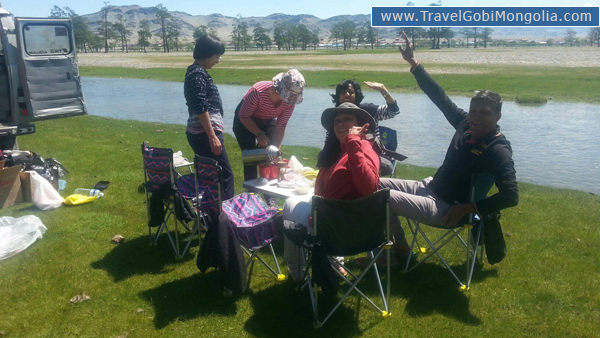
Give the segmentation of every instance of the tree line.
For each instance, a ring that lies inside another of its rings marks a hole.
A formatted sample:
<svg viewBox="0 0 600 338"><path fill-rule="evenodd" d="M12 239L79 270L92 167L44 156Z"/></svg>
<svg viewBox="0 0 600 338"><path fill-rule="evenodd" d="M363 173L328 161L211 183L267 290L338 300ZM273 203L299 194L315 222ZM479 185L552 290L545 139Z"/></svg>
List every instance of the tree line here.
<svg viewBox="0 0 600 338"><path fill-rule="evenodd" d="M233 48L237 51L242 50L246 50L249 48L259 48L262 50L271 49L275 43L277 50L293 50L298 49L305 50L310 46L316 47L319 42L318 30L310 28L303 24L298 24L282 21L277 21L274 26L272 34L273 38L269 37L270 30L257 23L250 26L245 22L242 22L242 18L239 14L235 20L234 27L230 36ZM251 35L249 32L251 26L253 30Z"/></svg>
<svg viewBox="0 0 600 338"><path fill-rule="evenodd" d="M116 23L109 20L109 13L114 6L111 6L109 2L105 1L103 6L100 11L101 17L101 21L100 26L95 31L91 30L87 19L79 15L73 10L68 7L60 7L55 5L52 9L49 17L54 18L68 18L72 19L74 34L77 48L85 52L99 52L103 50L106 54L110 50L120 46L121 51L127 53L129 50L128 41L130 36L134 34L134 29L137 28L138 46L142 48L144 52L147 52L147 47L151 45L150 40L153 35L150 29L150 22L147 20L140 20L138 28L134 22L130 22L120 13L115 15ZM167 53L173 50L179 51L181 47L181 22L172 16L166 7L160 4L154 7L156 20L160 23L160 33L156 36L162 40L163 51Z"/></svg>
<svg viewBox="0 0 600 338"><path fill-rule="evenodd" d="M192 46L181 33L182 21L172 16L166 7L160 4L154 7L155 20L160 26L159 32L150 32L150 20L141 20L137 26L135 22L130 22L120 12L114 16L116 21L109 20L109 13L113 7L107 0L100 11L101 19L100 25L95 31L91 30L87 20L68 7L55 6L51 9L50 18L72 18L73 27L77 48L84 52L106 52L118 49L126 53L130 50L129 39L133 34L137 34L138 42L137 47L145 52L150 45L153 36L160 40L163 52L178 51L185 46L186 50ZM248 25L239 14L235 19L230 42L231 47L236 51L252 49L305 50L312 47L316 49L320 43L319 30L300 24L283 21L277 21L271 31L258 23ZM426 29L419 27L399 27L396 32L399 38L404 30L415 47L437 49L443 47L487 47L492 40L493 29L485 27L466 27L456 31L448 27L431 27ZM336 48L350 49L362 47L380 48L383 40L379 29L371 26L370 21L357 22L344 18L332 25L329 30L329 42ZM566 29L564 37L564 45L575 46L588 44L600 46L600 27L591 27L587 37L580 39L576 37L577 33L572 29ZM202 35L218 36L215 28L200 24L193 32L194 41ZM428 4L432 6L441 6L441 0ZM464 40L456 41L457 34L467 40L465 45ZM547 44L551 45L557 43L552 39L548 39ZM408 2L406 6L414 6L414 2Z"/></svg>

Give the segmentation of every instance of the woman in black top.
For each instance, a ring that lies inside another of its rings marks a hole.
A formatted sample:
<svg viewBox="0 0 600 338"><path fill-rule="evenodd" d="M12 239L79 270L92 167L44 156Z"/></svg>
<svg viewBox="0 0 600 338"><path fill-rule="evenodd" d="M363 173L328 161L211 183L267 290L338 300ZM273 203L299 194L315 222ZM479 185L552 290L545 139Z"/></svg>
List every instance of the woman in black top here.
<svg viewBox="0 0 600 338"><path fill-rule="evenodd" d="M196 155L211 158L217 161L222 168L223 188L223 199L228 199L234 196L234 177L224 144L223 135L223 111L222 102L217 88L207 70L217 65L225 51L224 45L219 39L208 36L201 36L196 42L193 54L195 61L187 70L184 83L184 93L189 114L186 132L189 143Z"/></svg>

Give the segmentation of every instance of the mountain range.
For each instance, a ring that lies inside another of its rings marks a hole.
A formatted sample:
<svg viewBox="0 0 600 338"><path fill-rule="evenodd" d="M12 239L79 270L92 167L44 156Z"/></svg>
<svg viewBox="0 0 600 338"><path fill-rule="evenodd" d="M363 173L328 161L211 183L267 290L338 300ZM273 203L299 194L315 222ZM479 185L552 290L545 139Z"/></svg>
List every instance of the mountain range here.
<svg viewBox="0 0 600 338"><path fill-rule="evenodd" d="M352 15L343 15L322 19L312 15L303 14L299 15L291 15L276 13L263 17L242 17L241 22L247 23L250 28L255 24L259 24L271 32L277 21L285 21L296 24L305 24L309 29L316 30L321 38L328 42L331 27L337 22L347 19L361 25L370 21L370 14ZM219 38L225 41L230 40L231 33L236 23L236 18L226 16L216 13L204 15L191 15L187 13L178 11L169 12L173 19L178 21L181 26L181 39L185 41L192 41L194 29L202 24L215 29ZM130 39L133 43L137 42L137 32L140 20L148 20L150 24L150 29L154 37L154 42L158 42L161 29L159 20L155 16L157 10L153 7L143 7L135 5L127 6L111 6L108 15L108 21L116 23L118 14L122 14L127 26L132 32ZM566 28L547 28L509 27L503 28L495 27L492 38L515 39L527 39L542 41L552 38L558 40L563 38ZM100 11L92 14L81 15L89 21L91 31L96 31L102 23L102 15ZM379 28L379 36L388 39L393 39L397 37L396 28ZM577 37L587 37L588 28L573 28L577 33ZM456 36L461 36L457 32Z"/></svg>

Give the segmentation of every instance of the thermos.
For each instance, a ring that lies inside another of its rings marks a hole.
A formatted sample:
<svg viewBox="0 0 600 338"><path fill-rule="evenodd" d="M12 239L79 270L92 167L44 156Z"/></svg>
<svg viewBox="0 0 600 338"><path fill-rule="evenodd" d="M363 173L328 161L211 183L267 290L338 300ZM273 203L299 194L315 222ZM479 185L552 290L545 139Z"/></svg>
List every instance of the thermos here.
<svg viewBox="0 0 600 338"><path fill-rule="evenodd" d="M246 165L255 165L262 164L266 163L273 164L277 163L281 155L281 153L277 147L271 145L266 148L262 148L247 150L242 150L242 162Z"/></svg>

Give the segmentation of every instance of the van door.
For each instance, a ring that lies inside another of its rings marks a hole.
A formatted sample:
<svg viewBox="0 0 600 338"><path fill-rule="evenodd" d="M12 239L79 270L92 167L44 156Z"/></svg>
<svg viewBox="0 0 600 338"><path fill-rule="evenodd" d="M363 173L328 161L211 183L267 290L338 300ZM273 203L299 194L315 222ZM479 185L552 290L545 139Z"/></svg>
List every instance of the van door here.
<svg viewBox="0 0 600 338"><path fill-rule="evenodd" d="M87 114L85 102L77 66L76 51L71 19L51 19L15 18L18 46L19 61L22 85L28 113L18 117L28 122Z"/></svg>

